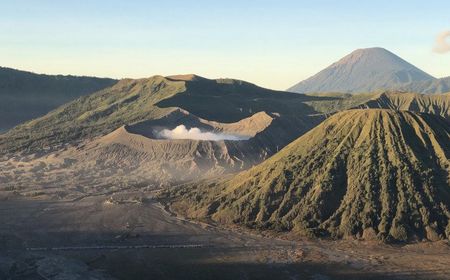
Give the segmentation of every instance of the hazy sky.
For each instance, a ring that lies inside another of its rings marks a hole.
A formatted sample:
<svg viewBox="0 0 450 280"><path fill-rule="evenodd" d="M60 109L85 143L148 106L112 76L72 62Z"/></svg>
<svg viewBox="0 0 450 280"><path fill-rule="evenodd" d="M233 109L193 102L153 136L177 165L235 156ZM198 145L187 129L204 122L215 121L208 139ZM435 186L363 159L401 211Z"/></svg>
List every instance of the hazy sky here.
<svg viewBox="0 0 450 280"><path fill-rule="evenodd" d="M37 0L0 0L0 65L43 73L54 73L104 76L118 78L129 77L133 78L184 73L194 73L211 78L226 77L243 79L269 88L284 89L313 74L355 49L376 46L384 47L436 77L450 76L450 52L439 54L432 51L435 38L441 33L450 30L450 0L366 1L312 1L252 0L204 1L167 1L112 1L79 0L75 1Z"/></svg>

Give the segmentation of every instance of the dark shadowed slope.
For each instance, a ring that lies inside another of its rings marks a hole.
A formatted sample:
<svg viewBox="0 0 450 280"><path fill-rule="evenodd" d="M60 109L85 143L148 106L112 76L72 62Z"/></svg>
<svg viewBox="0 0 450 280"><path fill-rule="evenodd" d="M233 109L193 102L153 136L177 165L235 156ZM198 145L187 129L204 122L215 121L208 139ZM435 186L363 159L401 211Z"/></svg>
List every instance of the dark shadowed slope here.
<svg viewBox="0 0 450 280"><path fill-rule="evenodd" d="M367 49L359 49L353 52L311 77L299 83L288 89L288 91L303 93L320 92L348 92L352 93L359 92L370 92L381 89L396 89L406 84L412 84L418 82L424 82L435 81L436 79L385 49L381 48L369 48ZM419 90L419 86L416 86L415 89ZM428 86L424 84L422 87Z"/></svg>
<svg viewBox="0 0 450 280"><path fill-rule="evenodd" d="M450 180L449 176L450 138L450 126L445 119L433 115L375 109L363 110L359 109L337 113L258 166L228 179L178 187L164 194L171 202L172 209L193 218L209 218L220 223L237 223L260 229L274 229L302 235L337 237L358 236L368 239L395 240L405 241L426 238L432 240L449 238L450 232Z"/></svg>
<svg viewBox="0 0 450 280"><path fill-rule="evenodd" d="M0 67L0 132L7 130L18 124L43 115L63 104L73 100L81 96L89 94L110 86L117 82L116 80L103 78L54 75L44 75L21 71L13 69Z"/></svg>

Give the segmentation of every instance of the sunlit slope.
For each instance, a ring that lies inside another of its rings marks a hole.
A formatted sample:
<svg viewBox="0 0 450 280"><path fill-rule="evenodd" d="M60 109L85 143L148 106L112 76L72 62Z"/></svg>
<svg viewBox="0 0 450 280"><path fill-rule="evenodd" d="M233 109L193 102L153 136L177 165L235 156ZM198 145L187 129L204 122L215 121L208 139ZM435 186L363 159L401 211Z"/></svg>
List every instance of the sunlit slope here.
<svg viewBox="0 0 450 280"><path fill-rule="evenodd" d="M194 218L209 218L220 223L236 223L259 229L272 229L312 236L327 236L335 238L350 236L361 236L367 239L396 240L402 241L426 238L433 240L447 238L450 234L449 218L450 198L449 158L450 154L450 126L446 120L438 116L391 110L369 109L363 110L359 109L337 113L307 133L261 164L231 178L176 188L163 195L168 197L174 210Z"/></svg>

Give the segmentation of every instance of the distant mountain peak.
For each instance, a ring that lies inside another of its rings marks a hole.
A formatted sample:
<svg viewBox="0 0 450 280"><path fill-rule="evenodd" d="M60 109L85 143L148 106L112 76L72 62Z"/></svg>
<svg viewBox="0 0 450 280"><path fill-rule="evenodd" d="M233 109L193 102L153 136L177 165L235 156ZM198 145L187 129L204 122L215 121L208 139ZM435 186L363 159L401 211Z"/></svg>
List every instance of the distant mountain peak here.
<svg viewBox="0 0 450 280"><path fill-rule="evenodd" d="M375 48L365 48L357 49L344 57L337 62L332 65L343 64L356 63L361 60L367 58L372 57L379 58L383 56L389 57L396 56L396 55L389 51L383 48L377 47L373 47Z"/></svg>
<svg viewBox="0 0 450 280"><path fill-rule="evenodd" d="M394 89L404 84L416 82L435 80L435 78L428 74L391 52L381 47L358 49L349 54L313 76L291 87L289 91L305 93L316 92L366 92L382 89Z"/></svg>
<svg viewBox="0 0 450 280"><path fill-rule="evenodd" d="M358 49L354 51L337 62L332 65L342 65L362 63L369 67L376 67L381 69L379 70L396 69L400 70L407 69L420 70L414 66L388 50L380 47L376 47L372 48L368 48ZM429 78L434 78L424 72Z"/></svg>

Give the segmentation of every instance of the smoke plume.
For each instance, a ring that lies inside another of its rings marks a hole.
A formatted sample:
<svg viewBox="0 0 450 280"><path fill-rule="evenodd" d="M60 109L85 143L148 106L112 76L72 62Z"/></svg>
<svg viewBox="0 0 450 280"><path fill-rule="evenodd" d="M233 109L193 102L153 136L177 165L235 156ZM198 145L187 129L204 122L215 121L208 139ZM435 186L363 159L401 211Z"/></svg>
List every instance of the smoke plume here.
<svg viewBox="0 0 450 280"><path fill-rule="evenodd" d="M450 51L450 41L449 43L450 37L450 30L449 30L441 33L437 36L434 48L433 49L434 52L439 53L445 53Z"/></svg>
<svg viewBox="0 0 450 280"><path fill-rule="evenodd" d="M158 134L161 138L170 139L181 139L204 140L215 141L226 140L235 140L233 141L242 140L248 140L250 137L239 135L221 133L207 132L202 132L199 128L195 127L188 129L183 125L180 125L175 128L171 130L167 129L163 129L162 131L158 132Z"/></svg>

